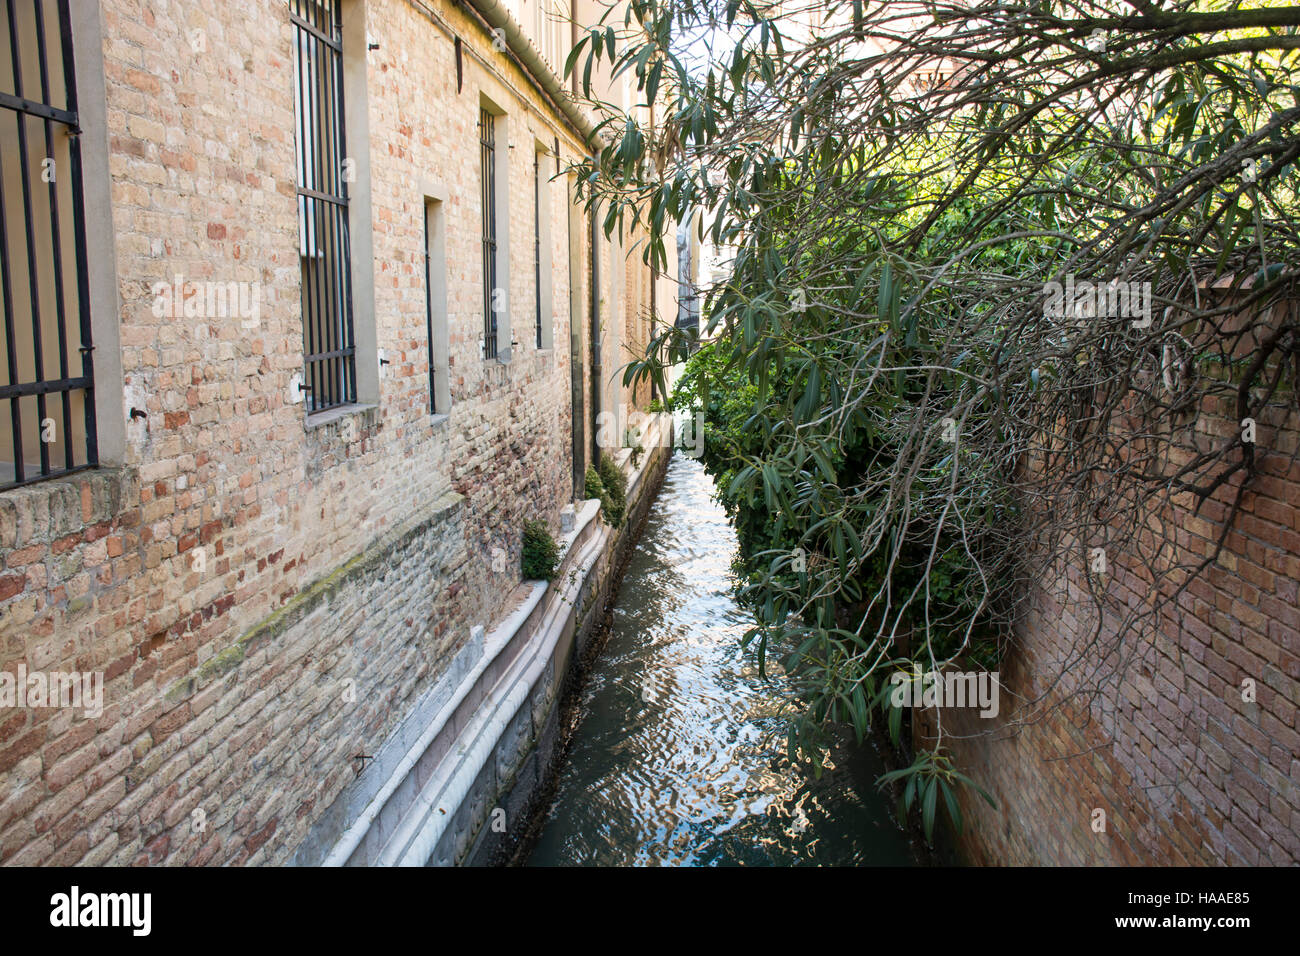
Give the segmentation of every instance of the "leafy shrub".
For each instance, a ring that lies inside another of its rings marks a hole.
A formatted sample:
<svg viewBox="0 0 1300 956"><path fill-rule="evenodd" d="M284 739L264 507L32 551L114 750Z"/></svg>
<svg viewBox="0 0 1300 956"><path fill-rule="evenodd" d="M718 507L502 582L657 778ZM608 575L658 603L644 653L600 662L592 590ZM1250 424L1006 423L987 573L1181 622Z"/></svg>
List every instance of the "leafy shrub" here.
<svg viewBox="0 0 1300 956"><path fill-rule="evenodd" d="M847 721L864 734L873 708L888 718L893 732L901 715L890 707L883 674L862 665L858 641L888 643L891 661L960 658L966 667L997 668L997 633L982 605L983 580L961 541L920 517L892 528L873 543L869 531L878 501L864 501L850 510L845 493L899 454L900 442L884 428L835 431L799 464L779 473L782 461L773 459L773 436L781 431L770 419L756 429L753 407L769 408L743 364L733 362L731 342L705 344L688 362L672 399L679 407L704 413L703 466L715 480L718 498L737 532L740 547L735 563L740 599L767 628L759 655L771 647L793 652L786 667L804 681L805 721L797 724L799 739L811 741L823 721ZM981 473L971 465L964 494L989 508L994 521L1007 520L997 495L975 481ZM768 369L768 382L782 394L803 395L810 372L798 376L789 367ZM894 644L889 636L895 621L887 619L880 606L896 610L917 593L927 596L905 612L897 631L905 637ZM927 470L918 476L911 493L919 501L937 481ZM802 572L791 565L796 551L806 563ZM775 632L784 627L793 632L787 640ZM903 355L897 365L920 364ZM973 517L967 524L973 539L977 524ZM791 610L799 612L799 622L791 627ZM887 394L881 403L897 401Z"/></svg>
<svg viewBox="0 0 1300 956"><path fill-rule="evenodd" d="M528 580L553 580L560 555L560 550L545 521L538 519L526 521L523 531L522 552L522 569L523 577Z"/></svg>
<svg viewBox="0 0 1300 956"><path fill-rule="evenodd" d="M625 516L626 502L627 478L609 453L602 453L599 462L599 472L600 478L610 500L610 507L606 512L607 519L615 527L620 527Z"/></svg>
<svg viewBox="0 0 1300 956"><path fill-rule="evenodd" d="M607 522L617 528L622 522L624 506L622 499L616 502L613 496L605 486L598 471L593 467L588 467L585 477L585 491L588 498L600 499L602 512Z"/></svg>
<svg viewBox="0 0 1300 956"><path fill-rule="evenodd" d="M595 468L589 466L586 471L585 476L585 493L588 498L602 499L606 493L599 474Z"/></svg>
<svg viewBox="0 0 1300 956"><path fill-rule="evenodd" d="M602 483L614 500L620 507L624 507L626 503L627 477L609 453L602 453L599 462L599 473Z"/></svg>

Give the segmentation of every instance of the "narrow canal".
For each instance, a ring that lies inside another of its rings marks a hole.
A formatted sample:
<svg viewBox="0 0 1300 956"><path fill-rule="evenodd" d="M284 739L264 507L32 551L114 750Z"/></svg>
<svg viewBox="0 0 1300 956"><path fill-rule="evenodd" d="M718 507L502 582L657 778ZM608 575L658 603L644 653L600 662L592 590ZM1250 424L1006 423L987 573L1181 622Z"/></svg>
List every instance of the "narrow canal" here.
<svg viewBox="0 0 1300 956"><path fill-rule="evenodd" d="M894 822L888 796L877 791L873 782L884 769L878 752L841 743L831 750L833 768L817 779L785 759L781 683L762 679L740 643L748 618L732 599L730 565L737 542L721 508L712 499L713 484L698 462L676 455L620 587L608 641L583 688L579 720L540 833L526 861L527 865L915 865L908 834Z"/></svg>

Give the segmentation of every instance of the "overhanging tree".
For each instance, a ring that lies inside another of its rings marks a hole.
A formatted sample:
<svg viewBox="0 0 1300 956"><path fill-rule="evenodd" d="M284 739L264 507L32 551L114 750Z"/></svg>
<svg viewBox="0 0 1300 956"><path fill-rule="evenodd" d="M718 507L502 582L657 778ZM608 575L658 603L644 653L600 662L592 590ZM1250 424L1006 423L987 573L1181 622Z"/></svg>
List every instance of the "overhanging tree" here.
<svg viewBox="0 0 1300 956"><path fill-rule="evenodd" d="M775 7L736 1L646 0L629 4L626 21L588 30L568 64L584 80L597 59L634 74L643 97L661 104L653 127L602 103L607 148L579 172L586 199L602 208L607 231L647 225L646 259L663 266L676 219L702 209L709 238L738 250L731 278L707 292L705 336L718 340L690 376L690 398L713 414L705 458L741 531L745 598L757 613L757 649L782 648L806 708L792 740L805 743L826 720L850 720L861 732L874 708L888 711L885 677L901 665L994 660L1045 581L1077 580L1090 628L1037 699L1017 702L1014 721L1033 720L1066 696L1100 701L1178 611L1187 585L1216 561L1261 463L1279 410L1294 406L1300 339L1296 315L1300 7L1200 3L863 2ZM937 799L958 777L940 748L917 759L909 789L931 827ZM625 374L657 377L696 343L668 326ZM1209 548L1189 548L1169 524L1175 515L1203 508L1214 520ZM1111 593L1117 567L1147 589L1135 602Z"/></svg>

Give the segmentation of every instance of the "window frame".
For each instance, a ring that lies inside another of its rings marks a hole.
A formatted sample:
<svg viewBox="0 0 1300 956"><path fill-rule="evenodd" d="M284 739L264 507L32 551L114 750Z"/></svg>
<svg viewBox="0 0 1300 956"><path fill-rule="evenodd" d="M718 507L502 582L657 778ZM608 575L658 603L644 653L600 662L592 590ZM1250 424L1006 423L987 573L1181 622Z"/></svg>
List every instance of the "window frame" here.
<svg viewBox="0 0 1300 956"><path fill-rule="evenodd" d="M512 357L511 280L510 154L509 133L510 126L507 111L485 93L481 93L479 100L480 184L480 213L482 225L483 323L481 356L486 361L509 363ZM491 149L484 148L485 128L491 131ZM493 242L490 250L487 241L490 228Z"/></svg>
<svg viewBox="0 0 1300 956"><path fill-rule="evenodd" d="M95 394L94 342L96 330L91 307L91 287L104 285L92 272L88 256L86 183L99 169L94 161L88 177L81 151L83 124L79 75L96 61L77 51L85 44L74 42L74 34L90 43L98 36L98 17L79 10L75 22L68 0L55 4L59 35L53 38L45 20L45 4L32 5L30 27L35 42L39 100L24 87L24 60L19 35L23 25L6 10L12 92L0 90L0 106L5 124L13 120L21 188L23 250L11 249L9 215L0 184L0 295L3 299L7 384L0 386L0 401L8 402L13 478L0 484L0 490L22 487L97 467L100 462L98 433L101 413ZM32 354L31 382L19 369L17 314L14 300L22 264L25 259ZM38 473L28 477L22 423L24 398L35 398ZM49 364L43 334L53 330L58 350L57 378L44 377ZM39 120L44 147L34 171L28 124ZM60 176L58 167L55 124L64 131L69 168ZM63 226L71 224L71 269L65 274ZM63 434L48 414L47 397L57 395ZM42 295L52 291L53 326L47 330ZM51 463L50 444L63 444L63 468ZM50 54L57 48L61 75L51 76ZM74 415L72 395L81 392L81 416ZM62 84L63 107L54 106L56 83ZM80 375L73 375L73 350L80 351ZM46 193L42 237L35 216L42 214L42 193ZM73 440L74 420L84 416L80 436ZM50 266L49 289L42 280L42 264ZM74 298L67 288L69 272L77 285ZM69 216L60 211L60 198L67 198ZM32 182L35 174L50 188L43 190ZM50 161L51 179L45 179L46 160ZM75 326L77 340L75 347L69 336ZM93 132L103 131L92 117ZM48 239L48 249L36 249Z"/></svg>
<svg viewBox="0 0 1300 956"><path fill-rule="evenodd" d="M307 409L309 416L359 403L357 326L354 307L355 277L352 229L354 206L348 180L355 179L355 161L347 154L348 122L343 0L289 0L290 21L294 28L293 63L295 142L303 335L303 382L299 389L308 394ZM346 173L351 162L354 175Z"/></svg>
<svg viewBox="0 0 1300 956"><path fill-rule="evenodd" d="M483 309L483 359L495 359L499 357L500 329L496 306L497 302L499 249L497 203L496 115L485 105L480 105L479 132L480 158L481 243Z"/></svg>
<svg viewBox="0 0 1300 956"><path fill-rule="evenodd" d="M449 319L447 307L446 226L446 204L448 192L444 185L426 184L424 191L424 222L427 342L429 366L430 414L436 417L448 415L452 405L450 386L449 337Z"/></svg>
<svg viewBox="0 0 1300 956"><path fill-rule="evenodd" d="M544 351L554 349L555 323L554 295L555 260L553 207L555 200L551 179L546 173L547 160L553 159L557 178L560 171L557 137L554 147L539 139L534 141L534 200L535 316L535 344L537 349Z"/></svg>
<svg viewBox="0 0 1300 956"><path fill-rule="evenodd" d="M535 305L535 347L539 350L543 348L542 334L543 330L541 249L541 163L542 151L534 150L533 174L534 182L533 226Z"/></svg>

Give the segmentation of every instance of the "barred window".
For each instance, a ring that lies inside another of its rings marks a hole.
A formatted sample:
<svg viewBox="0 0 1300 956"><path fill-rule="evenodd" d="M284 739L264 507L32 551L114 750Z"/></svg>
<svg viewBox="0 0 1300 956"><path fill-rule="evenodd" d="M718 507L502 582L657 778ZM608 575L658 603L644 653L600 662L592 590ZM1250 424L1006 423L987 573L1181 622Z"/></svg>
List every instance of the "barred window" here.
<svg viewBox="0 0 1300 956"><path fill-rule="evenodd" d="M542 152L534 151L534 239L535 281L535 323L536 345L539 349L543 347L543 308L542 285L542 236L541 221L542 209L541 196L542 192L540 163Z"/></svg>
<svg viewBox="0 0 1300 956"><path fill-rule="evenodd" d="M342 25L338 0L291 0L290 16L295 29L295 101L302 307L304 324L304 389L308 394L308 411L318 411L356 402L356 378L350 261L348 184L354 178L345 147L344 124Z"/></svg>
<svg viewBox="0 0 1300 956"><path fill-rule="evenodd" d="M484 358L494 358L498 356L497 291L497 221L496 150L495 137L496 117L485 108L480 110L482 211L483 300L484 304Z"/></svg>
<svg viewBox="0 0 1300 956"><path fill-rule="evenodd" d="M558 137L554 153L541 141L535 142L534 155L534 254L535 276L535 340L537 349L551 349L554 345L553 293L554 251L552 246L551 197L550 183L546 167L548 157L554 156L557 176L559 171Z"/></svg>
<svg viewBox="0 0 1300 956"><path fill-rule="evenodd" d="M0 389L0 489L75 472L97 464L90 308L78 112L68 0L30 0L0 8L0 290L4 319L0 364L8 378Z"/></svg>

